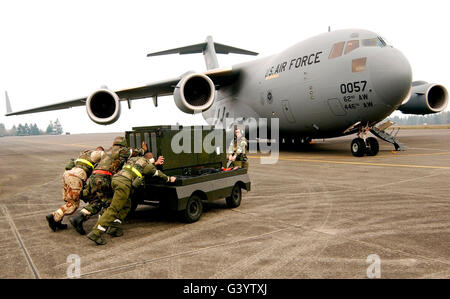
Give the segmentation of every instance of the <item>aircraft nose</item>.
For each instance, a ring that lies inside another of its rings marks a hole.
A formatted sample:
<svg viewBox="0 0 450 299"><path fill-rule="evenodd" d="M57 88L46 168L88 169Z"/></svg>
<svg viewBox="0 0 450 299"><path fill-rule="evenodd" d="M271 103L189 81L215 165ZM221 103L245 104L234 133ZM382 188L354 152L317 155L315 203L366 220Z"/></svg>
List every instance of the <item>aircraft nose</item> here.
<svg viewBox="0 0 450 299"><path fill-rule="evenodd" d="M404 55L399 50L392 48L387 49L382 49L383 51L368 59L368 67L370 71L370 76L373 83L374 90L378 97L388 106L395 106L400 105L409 94L412 82L412 72L410 64Z"/></svg>

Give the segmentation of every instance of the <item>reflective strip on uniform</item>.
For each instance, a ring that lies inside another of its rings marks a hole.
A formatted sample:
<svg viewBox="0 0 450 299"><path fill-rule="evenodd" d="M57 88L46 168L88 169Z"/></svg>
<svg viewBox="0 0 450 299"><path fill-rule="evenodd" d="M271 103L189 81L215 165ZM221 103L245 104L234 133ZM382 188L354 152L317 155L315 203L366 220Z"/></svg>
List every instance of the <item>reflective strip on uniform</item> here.
<svg viewBox="0 0 450 299"><path fill-rule="evenodd" d="M116 219L112 222L119 223L121 224L122 222L120 219Z"/></svg>
<svg viewBox="0 0 450 299"><path fill-rule="evenodd" d="M60 209L58 209L55 213L61 217L62 218L64 216L64 212Z"/></svg>
<svg viewBox="0 0 450 299"><path fill-rule="evenodd" d="M104 232L107 230L105 228L100 225L99 226L98 224L97 229L102 231Z"/></svg>
<svg viewBox="0 0 450 299"><path fill-rule="evenodd" d="M74 162L80 162L85 164L89 166L93 169L94 169L94 165L92 165L92 163L87 160L83 159L78 159Z"/></svg>
<svg viewBox="0 0 450 299"><path fill-rule="evenodd" d="M128 158L128 160L131 156L132 158L133 151L134 150L130 148L130 154Z"/></svg>
<svg viewBox="0 0 450 299"><path fill-rule="evenodd" d="M152 176L158 176L159 172L160 171L156 170L154 175Z"/></svg>
<svg viewBox="0 0 450 299"><path fill-rule="evenodd" d="M142 178L142 174L135 168L130 166L131 165L125 165L124 168L127 169L131 170L131 171L139 177Z"/></svg>

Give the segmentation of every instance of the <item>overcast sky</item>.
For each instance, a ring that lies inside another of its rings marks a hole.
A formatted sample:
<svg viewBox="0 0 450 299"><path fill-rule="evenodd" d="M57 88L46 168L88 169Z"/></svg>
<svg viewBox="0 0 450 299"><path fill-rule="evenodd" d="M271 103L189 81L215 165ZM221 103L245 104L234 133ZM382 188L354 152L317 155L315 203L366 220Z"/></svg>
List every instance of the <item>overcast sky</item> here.
<svg viewBox="0 0 450 299"><path fill-rule="evenodd" d="M302 40L327 31L329 26L334 30L352 28L360 28L377 32L405 54L413 68L413 79L439 83L450 89L449 60L450 51L449 32L449 11L445 1L430 0L426 1L301 1L267 0L251 1L236 0L220 1L177 1L173 0L157 1L95 1L5 0L0 2L0 123L4 123L9 128L20 123L37 123L40 128L45 130L50 120L59 119L65 130L73 133L125 131L133 126L182 123L187 125L205 123L200 115L193 116L179 112L171 97L162 97L158 108L154 108L151 99L133 101L131 111L123 103L121 119L113 125L103 126L93 123L88 117L84 107L5 118L4 90L8 90L13 110L20 110L86 96L103 85L114 90L139 86L147 83L177 76L189 70L204 71L205 67L202 55L175 55L147 58L146 53L203 42L208 34L217 42L259 52L261 57L274 54ZM219 55L219 64L224 67L255 58L240 55Z"/></svg>

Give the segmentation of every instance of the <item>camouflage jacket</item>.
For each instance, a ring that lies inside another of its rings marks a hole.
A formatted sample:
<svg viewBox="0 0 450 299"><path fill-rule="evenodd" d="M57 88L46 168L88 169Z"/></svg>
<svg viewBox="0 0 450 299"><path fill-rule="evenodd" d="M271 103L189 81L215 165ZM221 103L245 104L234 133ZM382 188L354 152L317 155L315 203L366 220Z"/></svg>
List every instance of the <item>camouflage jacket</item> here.
<svg viewBox="0 0 450 299"><path fill-rule="evenodd" d="M109 170L113 175L119 171L128 159L133 158L131 157L143 156L145 153L144 149L141 148L137 149L125 146L114 145L112 148L111 153L112 162Z"/></svg>
<svg viewBox="0 0 450 299"><path fill-rule="evenodd" d="M246 138L244 137L242 137L238 139L234 139L230 144L227 153L230 154L237 155L237 157L242 158L246 158L247 150L247 145L248 143Z"/></svg>

